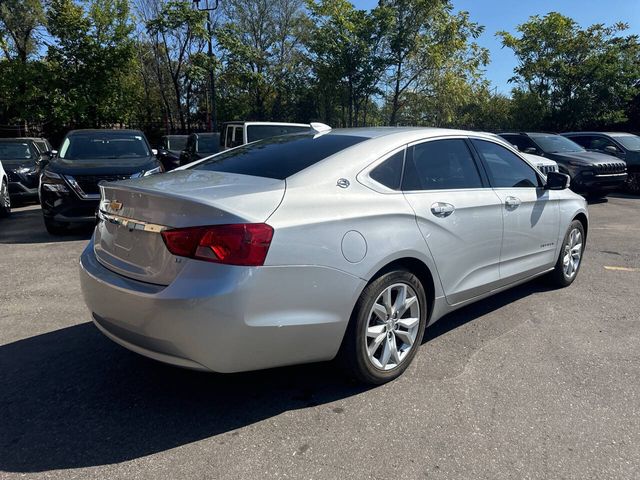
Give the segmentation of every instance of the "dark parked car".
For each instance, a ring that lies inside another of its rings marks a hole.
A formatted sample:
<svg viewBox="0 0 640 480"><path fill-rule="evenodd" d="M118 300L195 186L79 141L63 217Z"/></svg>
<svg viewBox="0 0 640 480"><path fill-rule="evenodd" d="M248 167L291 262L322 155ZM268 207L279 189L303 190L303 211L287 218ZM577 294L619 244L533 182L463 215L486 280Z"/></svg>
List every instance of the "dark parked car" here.
<svg viewBox="0 0 640 480"><path fill-rule="evenodd" d="M45 225L48 231L53 234L61 234L71 223L94 223L100 196L100 183L145 176L163 171L162 166L153 154L146 138L142 132L134 130L77 130L69 132L63 141L58 155L47 164L42 173L40 189L40 196Z"/></svg>
<svg viewBox="0 0 640 480"><path fill-rule="evenodd" d="M620 132L569 132L561 134L570 139L590 151L594 151L613 156L625 161L627 165L628 175L626 186L627 190L636 194L640 193L640 137L632 134Z"/></svg>
<svg viewBox="0 0 640 480"><path fill-rule="evenodd" d="M0 139L0 158L8 177L8 185L10 196L15 200L30 200L37 199L38 193L38 183L41 166L49 160L53 154L50 145L46 139L38 138L11 138L9 139Z"/></svg>
<svg viewBox="0 0 640 480"><path fill-rule="evenodd" d="M182 152L180 156L180 165L184 165L220 152L220 133L194 133L189 135L185 149Z"/></svg>
<svg viewBox="0 0 640 480"><path fill-rule="evenodd" d="M166 171L172 170L180 166L180 156L182 151L186 148L188 136L186 135L167 135L162 137L162 143L159 147L157 156Z"/></svg>
<svg viewBox="0 0 640 480"><path fill-rule="evenodd" d="M625 162L601 153L588 151L576 143L560 135L548 133L500 133L499 135L525 153L537 155L552 159L558 163L559 172L570 175L571 181L571 189L592 198L600 198L620 188L627 179L627 168Z"/></svg>

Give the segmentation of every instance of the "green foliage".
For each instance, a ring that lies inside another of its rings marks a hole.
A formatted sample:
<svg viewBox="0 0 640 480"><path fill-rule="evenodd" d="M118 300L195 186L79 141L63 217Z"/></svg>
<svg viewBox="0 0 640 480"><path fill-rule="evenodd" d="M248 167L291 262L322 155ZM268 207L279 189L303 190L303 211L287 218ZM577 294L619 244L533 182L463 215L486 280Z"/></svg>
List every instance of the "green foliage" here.
<svg viewBox="0 0 640 480"><path fill-rule="evenodd" d="M544 17L534 16L517 28L519 36L506 32L499 32L504 46L513 50L519 62L511 81L515 82L514 97L515 115L524 126L541 127L554 130L569 130L585 128L598 128L626 121L627 104L638 92L638 80L640 76L640 46L637 35L625 36L619 35L629 27L623 23L617 23L612 26L597 24L583 29L572 19L552 11Z"/></svg>

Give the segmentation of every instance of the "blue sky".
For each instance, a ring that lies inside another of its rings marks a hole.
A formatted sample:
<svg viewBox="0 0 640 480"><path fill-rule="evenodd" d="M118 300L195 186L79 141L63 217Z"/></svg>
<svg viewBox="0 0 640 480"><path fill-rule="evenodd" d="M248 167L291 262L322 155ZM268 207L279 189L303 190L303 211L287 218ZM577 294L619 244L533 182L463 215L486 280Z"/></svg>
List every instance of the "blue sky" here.
<svg viewBox="0 0 640 480"><path fill-rule="evenodd" d="M532 15L543 15L551 11L557 11L574 19L583 27L596 23L612 24L619 21L623 21L629 24L628 34L640 34L640 0L475 0L453 0L454 9L468 11L472 20L485 26L485 31L478 41L480 45L489 49L491 56L491 62L486 71L487 77L498 92L509 93L512 87L506 82L512 75L517 61L510 50L501 48L500 40L494 36L496 32L502 30L514 32L517 25L523 23ZM357 8L366 9L374 8L378 0L351 0Z"/></svg>

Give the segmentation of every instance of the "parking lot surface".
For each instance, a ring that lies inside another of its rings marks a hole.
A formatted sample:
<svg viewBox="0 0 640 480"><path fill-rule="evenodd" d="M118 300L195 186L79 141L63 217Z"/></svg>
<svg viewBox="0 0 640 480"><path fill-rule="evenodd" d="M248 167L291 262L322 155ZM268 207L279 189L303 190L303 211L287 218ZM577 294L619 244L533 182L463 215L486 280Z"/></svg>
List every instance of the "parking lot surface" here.
<svg viewBox="0 0 640 480"><path fill-rule="evenodd" d="M344 379L333 364L310 365L227 376L186 371L156 363L124 350L101 335L91 323L80 293L77 270L78 257L91 233L81 232L60 238L47 235L38 207L22 207L0 223L0 478L138 478L248 479L259 478L332 479L440 478L445 479L635 479L640 473L640 198L613 197L590 207L591 223L584 262L576 283L564 290L550 290L541 279L461 309L430 327L414 363L399 380L378 388L363 388Z"/></svg>

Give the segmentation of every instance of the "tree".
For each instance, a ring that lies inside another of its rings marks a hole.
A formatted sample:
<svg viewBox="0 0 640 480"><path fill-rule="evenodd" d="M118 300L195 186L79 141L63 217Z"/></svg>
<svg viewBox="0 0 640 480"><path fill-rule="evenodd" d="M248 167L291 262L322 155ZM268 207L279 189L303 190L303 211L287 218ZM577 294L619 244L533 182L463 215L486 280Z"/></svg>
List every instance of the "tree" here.
<svg viewBox="0 0 640 480"><path fill-rule="evenodd" d="M170 1L162 6L156 17L146 21L146 28L153 40L156 56L163 61L158 64L158 68L164 68L168 71L173 88L174 100L182 132L187 131L187 123L185 113L189 114L185 106L188 80L186 76L186 66L193 49L200 52L204 46L202 42L207 36L205 25L205 12L193 9L190 1Z"/></svg>
<svg viewBox="0 0 640 480"><path fill-rule="evenodd" d="M387 35L387 53L390 63L388 82L390 90L389 124L394 125L399 122L399 116L404 105L403 98L407 93L432 95L436 79L451 78L446 72L454 70L460 72L472 81L480 76L480 68L488 63L488 51L469 41L476 38L482 33L483 28L470 20L467 12L452 13L453 8L450 0L381 0L379 8L384 9L391 20Z"/></svg>
<svg viewBox="0 0 640 480"><path fill-rule="evenodd" d="M503 45L513 50L518 60L512 80L516 85L513 92L517 110L531 112L531 108L535 107L533 118L537 124L556 130L568 130L588 128L600 128L625 121L629 102L638 92L638 79L640 75L640 46L637 35L624 36L619 35L629 27L624 23L617 23L611 26L596 24L582 30L573 19L552 11L543 17L535 16L517 27L519 36L506 32L499 32Z"/></svg>
<svg viewBox="0 0 640 480"><path fill-rule="evenodd" d="M316 27L310 36L309 47L313 71L323 103L324 118L326 122L331 122L333 115L333 102L337 99L340 103L342 126L356 126L366 123L367 108L373 96L381 94L379 87L380 80L387 67L387 60L382 54L382 44L386 27L386 19L379 8L370 12L355 9L347 0L323 0L319 3L309 3L311 18Z"/></svg>

